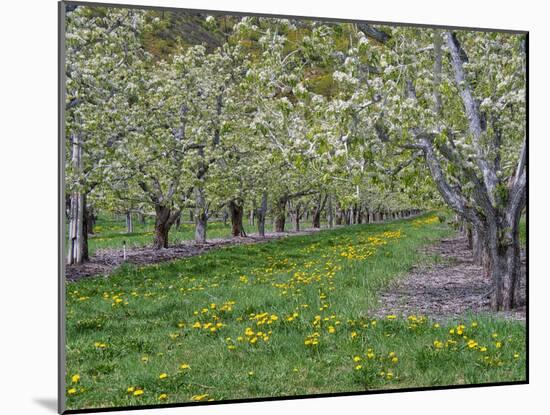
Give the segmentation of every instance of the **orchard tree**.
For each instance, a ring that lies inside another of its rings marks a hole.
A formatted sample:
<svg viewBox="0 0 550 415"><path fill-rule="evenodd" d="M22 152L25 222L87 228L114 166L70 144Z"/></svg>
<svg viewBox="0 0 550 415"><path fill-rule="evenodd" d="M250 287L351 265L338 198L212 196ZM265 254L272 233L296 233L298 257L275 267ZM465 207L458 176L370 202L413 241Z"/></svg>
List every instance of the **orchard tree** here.
<svg viewBox="0 0 550 415"><path fill-rule="evenodd" d="M519 220L525 204L526 178L525 95L525 74L524 37L510 34L478 32L440 32L436 30L401 28L391 28L383 44L361 41L365 55L380 68L360 80L360 60L343 74L358 81L367 111L363 111L359 119L367 141L383 143L384 151L397 157L382 158L395 167L406 159L423 159L444 202L473 226L486 248L486 264L492 279L492 306L495 310L510 309L516 306L520 273Z"/></svg>
<svg viewBox="0 0 550 415"><path fill-rule="evenodd" d="M87 201L88 194L102 181L102 168L113 137L110 131L104 128L108 120L112 119L112 113L106 109L117 112L115 102L120 102L125 77L130 73L132 65L140 58L142 51L139 35L143 22L143 11L79 6L66 11L66 40L65 44L66 66L66 103L65 107L66 131L66 187L69 203L67 264L80 263L88 259L87 238L90 216Z"/></svg>

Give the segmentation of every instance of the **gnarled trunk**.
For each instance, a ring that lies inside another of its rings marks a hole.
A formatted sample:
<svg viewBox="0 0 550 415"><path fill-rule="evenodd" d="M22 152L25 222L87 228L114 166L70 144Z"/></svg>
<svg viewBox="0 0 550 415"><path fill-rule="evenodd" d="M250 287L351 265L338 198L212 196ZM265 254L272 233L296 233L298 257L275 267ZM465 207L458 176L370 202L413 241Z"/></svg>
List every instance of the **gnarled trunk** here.
<svg viewBox="0 0 550 415"><path fill-rule="evenodd" d="M276 203L275 222L275 232L284 232L284 230L286 219L286 205L288 201L288 197L286 195L279 198Z"/></svg>
<svg viewBox="0 0 550 415"><path fill-rule="evenodd" d="M180 211L172 212L170 208L166 206L162 205L155 205L155 212L156 213L155 220L155 235L153 245L154 249L159 249L168 248L168 237L170 229L180 214Z"/></svg>
<svg viewBox="0 0 550 415"><path fill-rule="evenodd" d="M489 224L487 243L493 289L491 304L493 310L510 310L516 307L518 303L517 293L520 281L522 271L521 266L519 232L519 216L516 220L498 219Z"/></svg>
<svg viewBox="0 0 550 415"><path fill-rule="evenodd" d="M228 207L229 207L232 227L232 237L247 236L244 230L243 221L243 216L244 210L243 201L240 199L234 199L229 202Z"/></svg>

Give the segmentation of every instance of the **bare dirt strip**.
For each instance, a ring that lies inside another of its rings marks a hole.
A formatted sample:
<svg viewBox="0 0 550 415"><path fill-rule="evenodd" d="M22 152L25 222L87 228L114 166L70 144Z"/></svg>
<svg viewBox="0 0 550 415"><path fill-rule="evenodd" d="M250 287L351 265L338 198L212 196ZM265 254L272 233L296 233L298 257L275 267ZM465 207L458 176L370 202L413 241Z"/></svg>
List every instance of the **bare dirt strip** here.
<svg viewBox="0 0 550 415"><path fill-rule="evenodd" d="M436 256L437 261L429 265L418 265L412 268L409 274L396 280L388 286L386 290L379 295L379 305L374 313L379 316L395 315L399 316L422 315L438 320L452 319L470 313L490 313L490 298L491 282L489 278L485 277L482 267L474 263L472 253L468 248L466 238L462 236L457 236L441 240L439 244L433 245L426 248L420 254ZM512 312L498 312L498 316L512 319L521 320L525 319L526 310L525 303L526 286L525 271L525 258L522 258L523 276L518 290L520 307Z"/></svg>

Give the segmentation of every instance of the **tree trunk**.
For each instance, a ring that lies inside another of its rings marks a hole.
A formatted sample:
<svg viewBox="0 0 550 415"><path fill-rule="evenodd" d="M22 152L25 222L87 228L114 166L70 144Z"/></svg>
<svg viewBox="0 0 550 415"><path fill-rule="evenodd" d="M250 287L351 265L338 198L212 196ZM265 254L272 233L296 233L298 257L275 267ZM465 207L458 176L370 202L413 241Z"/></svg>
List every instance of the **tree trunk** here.
<svg viewBox="0 0 550 415"><path fill-rule="evenodd" d="M349 208L345 210L345 215L344 217L345 221L345 225L352 225L353 213L352 207L349 207Z"/></svg>
<svg viewBox="0 0 550 415"><path fill-rule="evenodd" d="M328 194L324 195L324 197L320 194L316 204L313 210L312 217L312 224L313 228L320 228L321 218L321 213L323 210L327 202L328 196Z"/></svg>
<svg viewBox="0 0 550 415"><path fill-rule="evenodd" d="M227 210L224 210L223 215L223 223L224 227L227 226L227 219L229 218L229 214L228 214Z"/></svg>
<svg viewBox="0 0 550 415"><path fill-rule="evenodd" d="M342 225L344 221L344 214L342 209L341 209L339 205L336 209L336 225Z"/></svg>
<svg viewBox="0 0 550 415"><path fill-rule="evenodd" d="M267 194L265 191L262 195L262 199L260 207L257 209L257 213L258 221L257 219L258 227L258 233L261 238L265 237L265 221L267 209Z"/></svg>
<svg viewBox="0 0 550 415"><path fill-rule="evenodd" d="M170 208L166 206L160 205L155 205L155 212L156 213L155 220L155 235L153 245L154 249L159 249L168 248L168 237L170 229L176 220L180 213L180 211L172 212Z"/></svg>
<svg viewBox="0 0 550 415"><path fill-rule="evenodd" d="M329 195L328 199L327 214L327 219L329 226L329 228L333 228L334 226L333 206L332 205L332 195Z"/></svg>
<svg viewBox="0 0 550 415"><path fill-rule="evenodd" d="M246 236L244 229L243 222L243 218L244 210L243 201L240 199L234 199L229 202L228 206L229 206L232 228L232 237Z"/></svg>
<svg viewBox="0 0 550 415"><path fill-rule="evenodd" d="M320 228L321 212L321 211L315 208L312 215L312 224L313 228Z"/></svg>
<svg viewBox="0 0 550 415"><path fill-rule="evenodd" d="M85 206L86 212L85 211L86 217L85 219L87 223L87 234L89 235L93 235L94 233L94 228L96 220L96 216L92 207L89 207Z"/></svg>
<svg viewBox="0 0 550 415"><path fill-rule="evenodd" d="M288 201L288 197L286 195L279 198L276 203L275 222L275 232L284 232L284 230L286 219L286 205Z"/></svg>
<svg viewBox="0 0 550 415"><path fill-rule="evenodd" d="M478 229L475 225L472 229L472 239L473 259L474 263L478 265L482 265L483 261L483 247L484 243L482 231Z"/></svg>
<svg viewBox="0 0 550 415"><path fill-rule="evenodd" d="M195 191L196 206L194 214L195 224L195 243L206 243L207 219L208 221L207 208L206 201L204 195L204 189L197 187Z"/></svg>
<svg viewBox="0 0 550 415"><path fill-rule="evenodd" d="M488 239L487 248L489 258L493 290L491 301L492 309L496 311L505 310L510 310L516 307L518 303L517 293L517 289L519 285L522 271L521 267L519 235L519 215L516 220L504 219L494 221L488 225Z"/></svg>
<svg viewBox="0 0 550 415"><path fill-rule="evenodd" d="M85 222L87 214L86 209L86 195L81 191L75 190L70 194L69 223L68 230L69 238L67 246L67 264L80 264L88 259L87 244L87 236L88 232ZM80 138L79 134L72 134L71 137L72 142L71 161L73 168L78 174L82 169L82 161L81 157L82 153Z"/></svg>
<svg viewBox="0 0 550 415"><path fill-rule="evenodd" d="M82 248L81 246L82 254L81 252L83 262L89 260L88 242L89 226L88 220L89 218L87 206L87 196L85 193L83 196L83 207L84 211L83 215L82 234Z"/></svg>
<svg viewBox="0 0 550 415"><path fill-rule="evenodd" d="M299 232L300 230L300 215L297 213L298 214L294 215L294 230L295 232Z"/></svg>
<svg viewBox="0 0 550 415"><path fill-rule="evenodd" d="M471 250L473 250L473 235L472 226L471 224L467 224L466 226L467 234L468 248Z"/></svg>
<svg viewBox="0 0 550 415"><path fill-rule="evenodd" d="M129 234L133 233L133 228L132 215L130 210L126 211L126 229L127 227L126 233Z"/></svg>

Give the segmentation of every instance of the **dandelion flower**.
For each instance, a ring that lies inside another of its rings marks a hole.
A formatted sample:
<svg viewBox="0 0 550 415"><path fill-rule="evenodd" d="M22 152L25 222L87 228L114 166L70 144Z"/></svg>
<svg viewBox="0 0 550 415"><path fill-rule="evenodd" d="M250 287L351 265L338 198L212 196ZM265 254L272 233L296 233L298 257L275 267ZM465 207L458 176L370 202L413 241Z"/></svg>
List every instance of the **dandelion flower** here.
<svg viewBox="0 0 550 415"><path fill-rule="evenodd" d="M169 396L165 393L161 393L158 398L160 400L166 400L168 397Z"/></svg>
<svg viewBox="0 0 550 415"><path fill-rule="evenodd" d="M68 394L71 395L76 393L76 388L71 388L68 390Z"/></svg>
<svg viewBox="0 0 550 415"><path fill-rule="evenodd" d="M201 401L208 397L210 395L206 394L202 394L200 395L193 395L191 398L191 400L196 401Z"/></svg>
<svg viewBox="0 0 550 415"><path fill-rule="evenodd" d="M190 369L190 365L185 363L183 363L180 365L180 369Z"/></svg>
<svg viewBox="0 0 550 415"><path fill-rule="evenodd" d="M74 374L76 375L73 375L71 379L72 381L72 383L77 383L80 379L80 375L78 374Z"/></svg>
<svg viewBox="0 0 550 415"><path fill-rule="evenodd" d="M135 390L133 393L134 396L139 396L143 394L145 392L141 389L137 389L139 390Z"/></svg>
<svg viewBox="0 0 550 415"><path fill-rule="evenodd" d="M135 388L132 386L131 386L127 388L127 392L129 393L134 392Z"/></svg>
<svg viewBox="0 0 550 415"><path fill-rule="evenodd" d="M168 374L166 373L162 373L159 375L159 379L164 379L168 377Z"/></svg>

